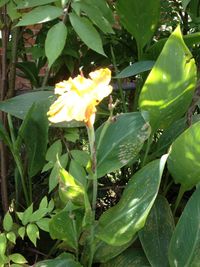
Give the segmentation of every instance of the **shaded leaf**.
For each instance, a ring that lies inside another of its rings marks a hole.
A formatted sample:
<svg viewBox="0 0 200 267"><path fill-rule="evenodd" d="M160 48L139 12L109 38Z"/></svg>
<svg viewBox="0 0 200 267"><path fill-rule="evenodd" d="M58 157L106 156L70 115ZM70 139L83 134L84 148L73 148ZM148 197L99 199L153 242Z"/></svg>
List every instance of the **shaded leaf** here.
<svg viewBox="0 0 200 267"><path fill-rule="evenodd" d="M150 213L147 219L144 227L139 233L139 237L146 255L152 267L169 267L168 260L168 254L169 244L175 227L172 212L167 199L161 196L158 196Z"/></svg>
<svg viewBox="0 0 200 267"><path fill-rule="evenodd" d="M185 208L177 224L173 235L170 243L169 252L169 257L170 267L175 267L192 266L196 267L199 266L200 258L200 249L199 251L200 243L200 229L199 225L200 211L200 187L198 187L191 197L187 203Z"/></svg>
<svg viewBox="0 0 200 267"><path fill-rule="evenodd" d="M100 239L106 242L111 245L118 246L125 244L133 239L135 235L144 225L147 217L154 202L157 195L163 170L167 159L167 155L164 155L160 160L156 160L151 162L141 169L131 178L126 186L122 196L117 204L113 207L109 209L101 215L97 229L96 235Z"/></svg>
<svg viewBox="0 0 200 267"><path fill-rule="evenodd" d="M148 71L152 69L155 63L154 61L140 61L135 63L134 63L122 70L115 78L125 78L137 75L143 72Z"/></svg>

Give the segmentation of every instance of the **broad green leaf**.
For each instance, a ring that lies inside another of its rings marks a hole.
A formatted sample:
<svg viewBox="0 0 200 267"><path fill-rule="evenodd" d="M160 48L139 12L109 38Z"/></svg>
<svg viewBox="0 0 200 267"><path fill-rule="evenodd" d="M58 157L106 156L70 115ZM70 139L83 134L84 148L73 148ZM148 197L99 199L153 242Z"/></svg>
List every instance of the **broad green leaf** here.
<svg viewBox="0 0 200 267"><path fill-rule="evenodd" d="M24 256L18 253L14 253L14 254L9 255L9 260L15 263L22 264L27 263L27 261L24 257Z"/></svg>
<svg viewBox="0 0 200 267"><path fill-rule="evenodd" d="M131 65L122 70L115 78L125 78L137 75L143 72L148 71L152 69L155 63L154 61L141 61L134 63Z"/></svg>
<svg viewBox="0 0 200 267"><path fill-rule="evenodd" d="M5 255L6 251L7 241L5 233L0 233L0 257L3 257Z"/></svg>
<svg viewBox="0 0 200 267"><path fill-rule="evenodd" d="M52 217L49 223L49 232L52 238L52 239L56 239L65 241L70 247L76 249L78 244L77 243L78 237L79 239L80 229L81 217L79 213L75 211L62 210Z"/></svg>
<svg viewBox="0 0 200 267"><path fill-rule="evenodd" d="M100 267L150 267L150 265L143 251L139 249L136 249L131 247L129 248L121 254L115 258L107 262L100 265ZM161 267L160 265L159 267Z"/></svg>
<svg viewBox="0 0 200 267"><path fill-rule="evenodd" d="M0 7L1 7L8 3L10 1L8 0L0 0Z"/></svg>
<svg viewBox="0 0 200 267"><path fill-rule="evenodd" d="M61 140L56 140L48 149L46 155L45 159L47 160L45 161L49 161L56 162L58 156L59 158L62 152L62 145Z"/></svg>
<svg viewBox="0 0 200 267"><path fill-rule="evenodd" d="M9 210L4 217L3 222L3 226L4 230L8 232L12 229L13 225L13 220L9 212Z"/></svg>
<svg viewBox="0 0 200 267"><path fill-rule="evenodd" d="M45 53L48 59L48 63L49 67L50 68L55 61L60 55L61 54L66 42L67 34L67 29L64 23L63 22L59 22L49 29L45 42Z"/></svg>
<svg viewBox="0 0 200 267"><path fill-rule="evenodd" d="M83 206L84 204L84 195L85 193L83 185L64 169L62 167L59 172L59 179L60 177L59 184L59 195L62 201L65 203L70 200L72 203L78 206Z"/></svg>
<svg viewBox="0 0 200 267"><path fill-rule="evenodd" d="M53 162L49 162L45 164L41 172L42 173L48 171L53 168L55 163Z"/></svg>
<svg viewBox="0 0 200 267"><path fill-rule="evenodd" d="M108 121L101 126L96 132L97 154L97 171L98 177L102 177L107 173L114 171L124 166L136 157L140 151L145 141L149 136L151 131L148 122L147 124L139 111L134 113L129 113L121 114L115 117L112 121Z"/></svg>
<svg viewBox="0 0 200 267"><path fill-rule="evenodd" d="M168 251L169 245L174 229L174 222L172 212L167 199L161 196L158 196L150 213L147 219L144 227L139 233L139 237L146 255L152 267L169 267L168 260Z"/></svg>
<svg viewBox="0 0 200 267"><path fill-rule="evenodd" d="M36 245L37 239L39 239L39 230L36 224L28 224L26 230L27 235L32 243L34 244L35 247Z"/></svg>
<svg viewBox="0 0 200 267"><path fill-rule="evenodd" d="M169 38L165 38L161 39L157 42L152 45L147 51L147 55L149 55L151 59L157 59L157 58L161 52L165 44L168 39ZM183 35L183 40L188 47L192 48L194 44L195 45L196 45L200 43L200 32L195 32L197 33L192 33L187 35Z"/></svg>
<svg viewBox="0 0 200 267"><path fill-rule="evenodd" d="M21 20L18 22L16 26L25 26L30 25L47 22L52 20L62 15L63 11L62 9L54 6L48 5L44 5L46 6L40 6L35 8L29 12L23 15Z"/></svg>
<svg viewBox="0 0 200 267"><path fill-rule="evenodd" d="M126 186L122 196L117 204L113 207L109 209L101 215L98 226L96 234L98 238L106 242L111 245L120 246L132 240L135 235L144 225L147 217L152 207L158 192L159 186L166 160L168 155L164 155L160 160L156 160L151 162L144 167L135 174L130 180Z"/></svg>
<svg viewBox="0 0 200 267"><path fill-rule="evenodd" d="M78 162L72 159L69 166L69 173L79 182L85 187L87 182L86 178L87 176L85 169Z"/></svg>
<svg viewBox="0 0 200 267"><path fill-rule="evenodd" d="M155 154L158 156L163 155L168 149L172 143L187 127L186 122L186 118L182 118L173 123L170 127L165 130L164 131L160 137L157 143L156 148Z"/></svg>
<svg viewBox="0 0 200 267"><path fill-rule="evenodd" d="M117 10L121 20L122 25L134 36L137 42L138 46L140 50L149 42L153 35L156 29L159 18L160 12L160 0L149 0L148 3L144 0L139 1L137 0L118 0L117 3Z"/></svg>
<svg viewBox="0 0 200 267"><path fill-rule="evenodd" d="M45 105L49 106L53 100L55 100L53 93L54 92L44 91L36 91L34 92L28 93L11 98L5 101L0 101L0 110L10 114L18 118L23 119L25 119L24 118L29 110L33 104L34 103L38 103L38 102L46 100L47 104Z"/></svg>
<svg viewBox="0 0 200 267"><path fill-rule="evenodd" d="M18 233L21 238L24 239L26 228L25 227L21 227L18 229Z"/></svg>
<svg viewBox="0 0 200 267"><path fill-rule="evenodd" d="M107 20L103 15L100 9L95 5L88 4L83 2L74 2L76 3L72 4L72 7L76 8L79 7L80 9L81 10L86 13L86 14L89 18L99 29L105 33L114 33L114 32L111 25L110 24Z"/></svg>
<svg viewBox="0 0 200 267"><path fill-rule="evenodd" d="M9 232L6 234L6 238L11 242L14 244L16 243L16 236L14 232Z"/></svg>
<svg viewBox="0 0 200 267"><path fill-rule="evenodd" d="M180 27L178 26L175 31L171 34L147 79L143 87L140 95L139 104L141 111L149 111L150 124L155 132L159 128L166 128L171 124L182 116L186 111L192 99L192 98L196 84L196 68L194 59L192 59L192 55L184 43L181 34Z"/></svg>
<svg viewBox="0 0 200 267"><path fill-rule="evenodd" d="M24 0L18 3L20 4L17 5L17 9L21 9L35 7L39 6L44 5L58 1L59 0Z"/></svg>
<svg viewBox="0 0 200 267"><path fill-rule="evenodd" d="M100 35L91 23L87 18L77 16L75 13L70 13L69 15L70 21L74 29L79 36L82 41L90 48L98 53L104 55L105 57L105 54L103 50L102 41Z"/></svg>
<svg viewBox="0 0 200 267"><path fill-rule="evenodd" d="M184 190L189 190L200 182L200 160L199 162L200 154L200 138L199 140L200 132L200 122L197 122L181 134L173 143L170 150L170 154L168 160L168 168L176 183L180 183L183 186Z"/></svg>
<svg viewBox="0 0 200 267"><path fill-rule="evenodd" d="M109 261L109 260L114 258L120 254L125 250L134 242L137 237L137 235L135 239L123 245L119 246L114 246L110 245L105 242L101 241L97 244L94 256L94 262L107 263L105 262Z"/></svg>
<svg viewBox="0 0 200 267"><path fill-rule="evenodd" d="M81 166L86 167L90 158L89 154L85 151L77 150L71 150L70 152L75 161L79 163Z"/></svg>
<svg viewBox="0 0 200 267"><path fill-rule="evenodd" d="M44 231L49 232L49 226L50 218L43 218L38 221L36 223L39 228Z"/></svg>
<svg viewBox="0 0 200 267"><path fill-rule="evenodd" d="M44 102L40 102L35 104L32 110L32 112L26 124L26 128L25 126L22 133L22 138L24 141L26 147L26 151L28 159L28 173L29 177L33 177L35 175L41 170L44 165L45 161L45 156L47 147L48 139L48 131L49 125L46 113L47 113L48 107L46 104L46 99Z"/></svg>
<svg viewBox="0 0 200 267"><path fill-rule="evenodd" d="M169 257L170 267L198 267L200 262L200 249L199 251L200 243L200 229L199 225L200 211L200 187L198 187L191 197L187 203L185 208L177 224L173 235L170 243L169 252Z"/></svg>
<svg viewBox="0 0 200 267"><path fill-rule="evenodd" d="M55 259L42 261L35 264L35 267L83 267L79 262L75 261L74 256L72 254L66 253L64 253L62 254L56 258Z"/></svg>

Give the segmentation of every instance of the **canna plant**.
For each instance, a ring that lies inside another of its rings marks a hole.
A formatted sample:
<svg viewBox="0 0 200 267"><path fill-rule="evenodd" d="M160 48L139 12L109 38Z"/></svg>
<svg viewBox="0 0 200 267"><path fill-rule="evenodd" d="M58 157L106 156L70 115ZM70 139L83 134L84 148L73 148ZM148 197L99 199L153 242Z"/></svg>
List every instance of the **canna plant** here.
<svg viewBox="0 0 200 267"><path fill-rule="evenodd" d="M55 242L45 259L34 263L35 267L50 266L89 267L94 266L109 267L138 266L171 266L200 266L199 247L200 243L199 226L199 206L200 202L199 185L199 115L198 98L195 94L198 74L194 58L188 46L195 50L195 44L199 44L199 33L182 36L181 27L187 33L187 21L176 27L168 38L159 40L152 45L159 20L161 2L157 0L142 1L130 0L111 1L122 25L131 35L131 42L134 37L137 62L127 67L119 73L115 64L115 73L120 86L121 79L134 76L136 84L134 99L131 103L133 112L122 113L110 96L108 107L109 118L102 123L99 107L111 93L115 96L115 92L110 84L111 72L108 68L101 68L88 74L88 79L83 74L56 84L54 96L52 91L37 91L0 102L0 109L23 120L17 136L10 116L8 133L1 124L0 137L11 151L16 162L17 174L20 178L27 208L23 211L16 212L17 228L8 212L3 221L3 230L0 235L0 265L27 266L27 258L18 253L12 253L16 240L27 238L37 247L39 242L39 228L49 234L48 239ZM51 71L58 58L66 53L75 54L65 46L73 29L79 37L80 53L86 57L88 50L84 54L84 46L80 40L91 49L104 56L103 39L106 42L96 29L105 34L113 34L112 26L113 21L111 9L106 2L89 0L81 1L27 1L0 1L8 7L14 3L18 12L17 25L21 27L37 23L48 17L50 23L45 42L45 53ZM105 178L110 179L114 176L123 183L123 191L116 203L102 212L98 213L98 205L101 200L101 188ZM48 202L45 196L40 203L38 210L33 211L32 194L38 188L31 188L36 176L40 171L49 178L45 185L49 190L43 193L55 199ZM182 1L184 12L180 6L176 7L181 17L185 16L185 11L191 15L191 20L199 17L195 10L198 1ZM109 44L113 63L116 61L112 40ZM124 110L128 108L122 89L120 95ZM27 153L27 165L23 166L24 145ZM50 123L49 140L50 147L46 149L48 141L48 126L47 117ZM64 136L59 127L67 127ZM76 134L84 132L84 136ZM80 131L73 128L80 127Z"/></svg>

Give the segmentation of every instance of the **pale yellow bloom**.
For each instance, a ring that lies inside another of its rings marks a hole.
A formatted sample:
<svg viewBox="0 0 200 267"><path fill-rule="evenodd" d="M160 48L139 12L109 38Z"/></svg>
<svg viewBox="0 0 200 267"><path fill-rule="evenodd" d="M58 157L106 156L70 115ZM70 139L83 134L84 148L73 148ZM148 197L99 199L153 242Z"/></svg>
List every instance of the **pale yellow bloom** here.
<svg viewBox="0 0 200 267"><path fill-rule="evenodd" d="M49 120L53 123L55 123L74 120L79 121L83 121L90 127L94 122L96 110L96 107L103 98L109 95L112 91L112 86L109 85L111 78L111 72L108 68L104 68L90 73L89 76L91 78L86 78L80 75L74 78L75 79L70 78L66 81L63 81L57 84L55 88L55 94L59 95L58 99L51 105L49 110L47 114L49 116Z"/></svg>

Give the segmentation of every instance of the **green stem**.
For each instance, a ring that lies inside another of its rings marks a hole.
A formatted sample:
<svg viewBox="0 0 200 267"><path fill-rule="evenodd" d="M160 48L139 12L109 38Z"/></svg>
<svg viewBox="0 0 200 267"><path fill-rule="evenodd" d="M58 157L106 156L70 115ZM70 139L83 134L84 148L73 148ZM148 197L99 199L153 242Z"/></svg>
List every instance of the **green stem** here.
<svg viewBox="0 0 200 267"><path fill-rule="evenodd" d="M141 167L145 167L144 166L146 162L147 158L150 148L153 138L153 137L152 133L148 139L147 144L147 146L145 152L145 154L142 162Z"/></svg>
<svg viewBox="0 0 200 267"><path fill-rule="evenodd" d="M96 158L96 154L95 137L94 127L93 126L91 127L87 127L88 136L89 140L91 157L92 165L92 180L93 186L92 205L92 215L93 219L90 230L90 251L88 267L91 267L92 265L94 253L94 236L95 218L96 209L97 191L98 186L97 179Z"/></svg>
<svg viewBox="0 0 200 267"><path fill-rule="evenodd" d="M173 216L175 216L177 209L183 196L185 192L185 189L182 185L179 190L178 196L176 200L173 212Z"/></svg>
<svg viewBox="0 0 200 267"><path fill-rule="evenodd" d="M125 102L125 98L123 93L122 84L120 79L117 79L117 81L120 93L120 97L122 102L123 110L123 112L127 112L126 104ZM114 51L112 45L110 47L112 59L113 65L115 70L115 74L117 75L119 71L118 70L115 56Z"/></svg>

